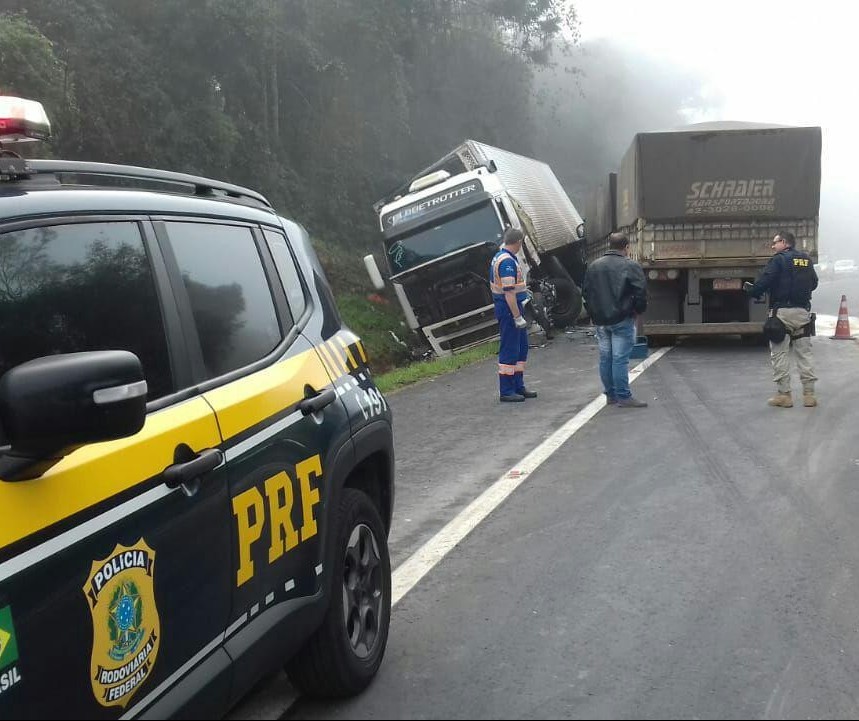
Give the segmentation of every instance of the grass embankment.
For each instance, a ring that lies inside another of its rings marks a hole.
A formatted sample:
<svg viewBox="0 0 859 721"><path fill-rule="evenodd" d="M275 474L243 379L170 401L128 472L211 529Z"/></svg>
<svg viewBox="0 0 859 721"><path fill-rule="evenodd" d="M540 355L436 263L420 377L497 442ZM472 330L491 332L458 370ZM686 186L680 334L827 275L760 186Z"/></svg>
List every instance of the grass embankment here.
<svg viewBox="0 0 859 721"><path fill-rule="evenodd" d="M498 342L482 345L451 357L426 360L413 360L425 350L420 341L405 323L398 301L389 288L379 294L372 289L362 261L364 253L314 240L314 245L334 290L338 307L345 323L361 337L369 356L369 362L379 388L384 392L390 392L417 382L440 376L497 354Z"/></svg>
<svg viewBox="0 0 859 721"><path fill-rule="evenodd" d="M362 338L369 356L370 366L375 375L377 386L384 392L390 392L414 383L443 375L463 367L497 355L498 341L482 345L449 357L424 360L411 360L410 349L398 343L391 334L392 330L400 339L411 339L413 333L401 325L401 315L397 306L370 301L360 296L346 295L338 298L338 306L347 325Z"/></svg>
<svg viewBox="0 0 859 721"><path fill-rule="evenodd" d="M411 384L437 377L461 368L497 355L498 351L498 342L494 341L446 358L436 358L431 360L414 362L404 367L395 369L376 377L376 384L382 392L389 393Z"/></svg>

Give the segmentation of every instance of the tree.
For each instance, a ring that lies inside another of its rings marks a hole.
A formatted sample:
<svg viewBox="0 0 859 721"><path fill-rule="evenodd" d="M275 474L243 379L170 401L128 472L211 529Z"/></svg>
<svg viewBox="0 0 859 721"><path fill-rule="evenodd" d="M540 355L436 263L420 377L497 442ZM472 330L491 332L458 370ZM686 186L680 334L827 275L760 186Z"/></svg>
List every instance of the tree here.
<svg viewBox="0 0 859 721"><path fill-rule="evenodd" d="M54 44L22 14L0 14L0 66L3 70L3 78L0 93L29 98L38 98L46 107L53 124L53 133L60 138L73 136L76 131L79 119L74 94L74 87L68 75L66 67L56 55Z"/></svg>

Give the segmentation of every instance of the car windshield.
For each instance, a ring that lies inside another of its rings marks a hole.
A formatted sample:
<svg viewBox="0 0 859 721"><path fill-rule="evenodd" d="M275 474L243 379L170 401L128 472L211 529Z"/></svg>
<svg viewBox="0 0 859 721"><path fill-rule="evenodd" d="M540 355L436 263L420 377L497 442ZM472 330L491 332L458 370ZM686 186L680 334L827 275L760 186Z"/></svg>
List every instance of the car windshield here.
<svg viewBox="0 0 859 721"><path fill-rule="evenodd" d="M500 244L503 228L491 204L488 200L485 204L469 209L465 212L445 219L441 222L420 228L416 232L401 237L388 244L387 253L392 273L397 274L429 261L435 260L452 252L480 243Z"/></svg>

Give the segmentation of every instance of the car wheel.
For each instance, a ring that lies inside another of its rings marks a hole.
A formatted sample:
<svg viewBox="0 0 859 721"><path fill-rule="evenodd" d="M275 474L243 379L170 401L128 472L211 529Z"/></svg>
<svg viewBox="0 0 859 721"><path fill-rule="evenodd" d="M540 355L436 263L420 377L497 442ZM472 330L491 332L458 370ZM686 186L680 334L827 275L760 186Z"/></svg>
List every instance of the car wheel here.
<svg viewBox="0 0 859 721"><path fill-rule="evenodd" d="M339 505L334 535L335 549L334 567L330 575L329 605L322 624L298 654L287 663L286 669L292 683L304 694L321 697L341 697L353 695L364 689L372 680L381 664L388 636L391 604L391 567L386 533L378 511L365 493L345 487Z"/></svg>

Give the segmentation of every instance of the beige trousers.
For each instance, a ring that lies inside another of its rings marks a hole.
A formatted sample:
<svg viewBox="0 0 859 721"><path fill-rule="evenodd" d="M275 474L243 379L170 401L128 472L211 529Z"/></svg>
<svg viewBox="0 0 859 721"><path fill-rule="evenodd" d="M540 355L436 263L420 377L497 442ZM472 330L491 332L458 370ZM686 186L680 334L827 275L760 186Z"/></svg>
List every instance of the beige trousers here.
<svg viewBox="0 0 859 721"><path fill-rule="evenodd" d="M770 342L771 358L773 370L773 378L780 393L787 393L791 391L790 370L790 354L791 348L796 358L796 363L804 393L813 393L815 382L817 378L814 372L811 337L801 337L802 329L810 320L810 313L802 308L779 308L776 315L784 324L787 329L787 333L784 339L779 343Z"/></svg>

